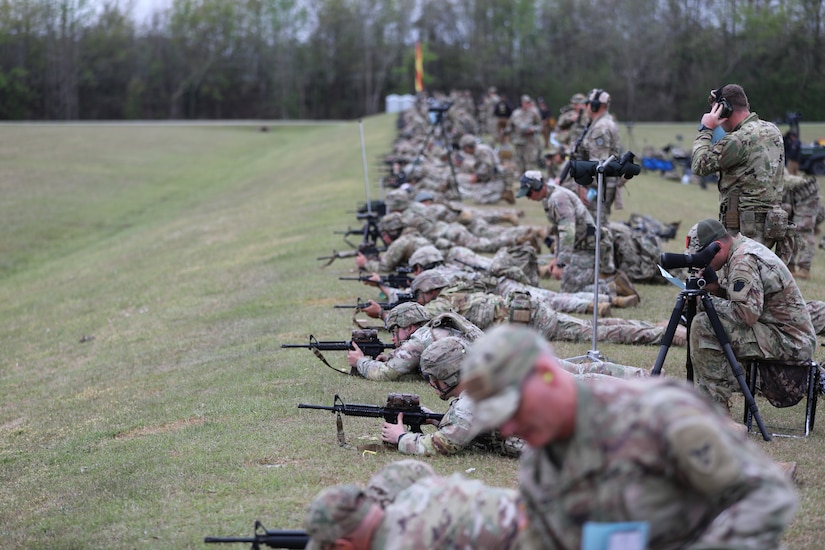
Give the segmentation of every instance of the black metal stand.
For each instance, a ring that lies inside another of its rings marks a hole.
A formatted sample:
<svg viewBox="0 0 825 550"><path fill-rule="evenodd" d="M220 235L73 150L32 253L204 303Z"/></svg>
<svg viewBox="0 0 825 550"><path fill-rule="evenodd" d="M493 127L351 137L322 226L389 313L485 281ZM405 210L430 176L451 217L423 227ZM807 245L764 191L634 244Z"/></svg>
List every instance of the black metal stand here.
<svg viewBox="0 0 825 550"><path fill-rule="evenodd" d="M595 250L593 302L593 314L591 344L591 348L585 355L573 357L566 360L573 362L578 362L586 360L593 361L606 361L605 356L597 349L598 315L598 303L600 284L600 262L601 220L604 174L606 165L616 159L612 154L610 157L600 162L596 169L597 177L597 201L595 237L596 235Z"/></svg>
<svg viewBox="0 0 825 550"><path fill-rule="evenodd" d="M749 388L743 371L733 352L728 336L719 319L712 301L704 287L705 282L703 278L697 277L697 268L690 268L688 277L685 282L685 287L678 296L668 324L664 334L658 355L651 374L655 376L660 375L668 351L672 343L673 337L684 312L687 326L687 357L686 362L687 380L693 383L693 367L690 355L690 333L692 322L697 310L697 298L701 298L704 308L729 364L739 384L745 398L746 406L755 420L765 441L771 440L760 415L754 398Z"/></svg>
<svg viewBox="0 0 825 550"><path fill-rule="evenodd" d="M447 151L448 161L452 178L450 187L457 196L457 200L461 200L461 196L454 166L452 151L452 145L449 140L444 124L444 113L446 109L440 110L432 111L435 115L435 122L431 124L430 128L415 158L412 162L413 170L419 165L420 158L427 147L436 130L440 130L441 139L444 146Z"/></svg>

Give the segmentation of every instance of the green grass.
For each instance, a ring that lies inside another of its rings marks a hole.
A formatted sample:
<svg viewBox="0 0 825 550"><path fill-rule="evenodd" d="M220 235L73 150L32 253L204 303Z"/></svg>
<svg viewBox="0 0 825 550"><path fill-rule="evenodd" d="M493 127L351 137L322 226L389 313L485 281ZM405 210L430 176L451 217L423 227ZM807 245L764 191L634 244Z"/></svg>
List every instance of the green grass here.
<svg viewBox="0 0 825 550"><path fill-rule="evenodd" d="M340 375L323 366L308 350L280 350L280 343L304 343L309 333L330 341L349 337L349 313L330 306L374 296L366 286L336 280L354 266L343 259L322 270L316 257L347 246L331 231L357 225L352 212L365 196L358 124L344 124L272 127L265 133L254 126L24 125L0 126L0 504L0 546L7 549L58 546L69 548L203 548L203 536L248 535L256 518L271 528L299 528L306 504L321 487L343 481L365 482L376 469L399 456L363 454L337 446L334 416L324 411L297 410L296 403L330 404L336 392L350 402L381 404L389 391L419 393L424 405L442 411L446 406L422 382L380 383ZM823 420L808 440L755 441L777 460L795 460L800 464L800 511L785 540L790 548L818 548L823 526ZM654 174L644 174L629 182L625 209L614 216L615 220L640 212L683 223L679 237L666 246L676 252L692 222L716 214L717 192L667 181ZM440 473L461 471L495 485L515 486L516 461L471 452L455 457L430 459ZM377 157L388 151L394 135L394 117L385 115L364 120L372 199L379 197ZM671 285L642 286L642 306L614 314L658 321L668 319L678 293ZM634 125L633 146L674 144L679 133L689 146L695 132L692 125ZM653 365L658 347L605 345L598 349L614 361L642 366ZM345 418L346 438L355 445L378 436L379 420ZM818 252L812 280L800 283L807 299L825 299L823 254ZM684 349L672 348L664 365L668 375L684 376ZM527 222L546 223L540 205L523 201ZM761 406L767 424L801 414ZM555 346L562 357L584 354L590 345L561 343ZM344 366L343 352L329 352L326 359ZM823 128L806 124L806 133Z"/></svg>

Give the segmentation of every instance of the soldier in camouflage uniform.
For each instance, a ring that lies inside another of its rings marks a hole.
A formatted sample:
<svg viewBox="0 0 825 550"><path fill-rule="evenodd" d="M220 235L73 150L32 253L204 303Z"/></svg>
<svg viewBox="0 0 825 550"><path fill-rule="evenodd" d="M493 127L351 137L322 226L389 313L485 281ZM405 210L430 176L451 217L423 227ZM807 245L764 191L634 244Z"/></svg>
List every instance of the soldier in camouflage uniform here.
<svg viewBox="0 0 825 550"><path fill-rule="evenodd" d="M358 251L355 261L359 270L376 273L389 273L395 271L399 265L404 265L415 250L423 246L432 244L432 242L414 230L406 230L401 212L393 212L384 215L378 223L378 227L381 233L383 242L387 245L387 249L381 253L379 260L369 259Z"/></svg>
<svg viewBox="0 0 825 550"><path fill-rule="evenodd" d="M391 333L395 347L386 356L380 355L375 359L365 356L357 344L353 343L354 349L347 352L348 364L356 369L361 375L370 380L389 381L396 380L405 375L420 375L420 358L423 351L435 341L448 336L456 336L474 340L481 334L481 330L468 321L453 313L447 312L443 315L433 316L425 309L415 302L404 302L391 309L385 316L385 325Z"/></svg>
<svg viewBox="0 0 825 550"><path fill-rule="evenodd" d="M495 139L497 135L497 120L494 114L495 105L501 100L495 87L490 87L487 93L484 97L479 108L479 128L488 135Z"/></svg>
<svg viewBox="0 0 825 550"><path fill-rule="evenodd" d="M482 204L491 204L503 200L511 204L515 203L512 192L508 189L496 154L490 146L479 142L475 135L466 134L460 138L459 144L464 154L463 160L457 169L457 179L462 197L474 200Z"/></svg>
<svg viewBox="0 0 825 550"><path fill-rule="evenodd" d="M513 146L516 173L521 174L526 170L538 167L541 148L539 139L542 124L541 116L528 95L521 95L521 106L512 113L507 123L506 131Z"/></svg>
<svg viewBox="0 0 825 550"><path fill-rule="evenodd" d="M570 99L568 106L561 109L556 125L556 141L570 152L573 147L589 123L589 116L587 110L587 97L582 93L576 93Z"/></svg>
<svg viewBox="0 0 825 550"><path fill-rule="evenodd" d="M591 161L602 161L613 155L619 160L621 153L621 147L618 127L609 109L611 99L608 93L600 89L594 89L588 95L591 122L577 153L577 157L587 159ZM609 221L609 217L613 206L624 180L618 177L604 177L601 218L600 223L606 225ZM583 201L595 220L597 213L597 197ZM597 189L598 180L595 178L589 189L593 191Z"/></svg>
<svg viewBox="0 0 825 550"><path fill-rule="evenodd" d="M510 325L495 328L473 344L461 369L467 393L476 403L474 424L479 431L498 427L504 435L520 435L528 445L520 458L519 487L529 520L522 548L582 549L582 531L586 522L647 522L649 529L646 549L703 548L780 548L780 539L799 503L789 477L706 399L679 380L660 378L629 380L601 377L579 381L561 369L547 341L528 327Z"/></svg>
<svg viewBox="0 0 825 550"><path fill-rule="evenodd" d="M422 352L420 360L421 373L430 386L437 392L442 400L452 399L447 411L437 425L437 431L428 434L407 432L403 420L403 413L399 413L397 423L382 422L381 440L397 447L401 453L406 454L430 456L435 455L452 455L476 443L480 448L496 450L507 456L517 457L523 447L523 442L518 438L509 438L505 440L493 434L484 434L480 437L472 431L473 412L471 404L464 394L460 385L460 367L470 343L467 339L456 337L446 337L434 342Z"/></svg>
<svg viewBox="0 0 825 550"><path fill-rule="evenodd" d="M413 484L424 478L438 475L430 464L414 459L402 459L388 464L375 473L368 481L364 489L365 495L378 504L381 508L385 508L394 501L400 492L406 489Z"/></svg>
<svg viewBox="0 0 825 550"><path fill-rule="evenodd" d="M310 550L343 547L358 550L380 549L389 550L418 550L424 548L492 548L505 550L517 547L517 541L525 527L525 516L516 490L490 487L477 480L468 479L457 473L449 477L433 476L424 477L399 492L393 501L383 508L371 499L356 485L338 485L322 490L310 503L304 525L311 538L306 548Z"/></svg>
<svg viewBox="0 0 825 550"><path fill-rule="evenodd" d="M785 264L762 244L740 234L731 235L718 220L701 220L689 233L689 249L691 253L699 252L715 241L721 247L702 274L707 283L704 289L709 292L720 321L728 336L734 354L739 361L749 358L770 359L799 365L776 370L779 383L787 386L789 392L796 391L794 379L801 377L807 380L807 369L800 364L811 359L816 345L816 337L805 301L796 283ZM697 386L728 410L731 393L740 389L707 314L704 310L693 318L690 335L690 354L697 380ZM725 267L724 278L719 280L714 273Z"/></svg>
<svg viewBox="0 0 825 550"><path fill-rule="evenodd" d="M527 196L530 200L541 201L550 224L550 231L554 238L556 256L549 266L549 274L562 281L561 292L593 292L593 287L596 252L595 224L591 214L574 193L543 179L540 171L527 171L520 180L521 184L517 197ZM600 248L600 276L599 293L626 297L622 307L631 307L639 303L639 295L624 274L617 272L614 262L613 240L609 229L605 226L601 229Z"/></svg>
<svg viewBox="0 0 825 550"><path fill-rule="evenodd" d="M814 301L806 301L806 308L809 312L814 330L817 335L825 335L825 302L821 301Z"/></svg>
<svg viewBox="0 0 825 550"><path fill-rule="evenodd" d="M451 311L455 312L483 330L504 322L528 324L539 331L550 341L558 340L578 342L592 340L592 321L557 312L527 293L515 292L506 297L488 293L484 290L461 284L451 287L443 276L431 270L416 276L411 286L411 290L419 304L423 305L432 316ZM655 345L660 344L666 325L618 318L603 318L598 320L597 340L623 344L646 344ZM674 345L685 345L685 327L679 326L673 341Z"/></svg>
<svg viewBox="0 0 825 550"><path fill-rule="evenodd" d="M796 279L810 279L810 272L813 256L816 249L816 243L814 233L817 216L821 207L820 203L818 183L814 175L802 176L793 175L786 169L784 173L784 196L781 204L788 214L788 220L794 227L793 250L789 255L788 267Z"/></svg>
<svg viewBox="0 0 825 550"><path fill-rule="evenodd" d="M779 207L783 192L784 148L782 135L776 125L759 119L757 114L751 112L747 96L740 85L729 84L718 90L712 91L708 101L713 105L710 112L704 114L692 149L691 171L699 177L719 173L719 220L732 233L740 233L773 249L787 237L787 214ZM719 125L728 133L715 143L711 143L713 130ZM791 243L779 250L786 264L789 259L786 251L794 249ZM722 117L725 102L732 110L727 119Z"/></svg>

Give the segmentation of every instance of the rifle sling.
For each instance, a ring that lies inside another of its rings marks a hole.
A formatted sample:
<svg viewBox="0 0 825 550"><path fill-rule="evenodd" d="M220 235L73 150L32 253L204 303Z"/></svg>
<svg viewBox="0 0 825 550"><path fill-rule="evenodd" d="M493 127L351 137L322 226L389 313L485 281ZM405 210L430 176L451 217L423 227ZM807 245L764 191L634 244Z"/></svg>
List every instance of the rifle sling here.
<svg viewBox="0 0 825 550"><path fill-rule="evenodd" d="M311 347L312 351L321 362L330 368L340 373L346 374L350 374L350 371L344 369L340 369L335 367L328 363L320 351L317 347Z"/></svg>

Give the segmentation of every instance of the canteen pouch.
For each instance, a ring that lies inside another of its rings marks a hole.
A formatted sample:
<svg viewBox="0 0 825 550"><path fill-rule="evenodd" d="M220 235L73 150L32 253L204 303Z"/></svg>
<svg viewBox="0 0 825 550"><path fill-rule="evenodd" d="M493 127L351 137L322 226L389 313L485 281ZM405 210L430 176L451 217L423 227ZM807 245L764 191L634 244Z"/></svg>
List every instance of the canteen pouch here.
<svg viewBox="0 0 825 550"><path fill-rule="evenodd" d="M766 240L778 240L784 238L788 229L788 213L777 205L766 213L765 221L764 234Z"/></svg>
<svg viewBox="0 0 825 550"><path fill-rule="evenodd" d="M510 312L509 319L510 323L529 324L532 316L532 304L530 294L529 292L525 292L513 291L510 296Z"/></svg>

